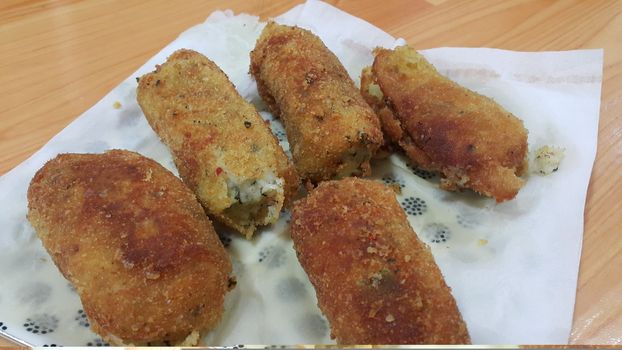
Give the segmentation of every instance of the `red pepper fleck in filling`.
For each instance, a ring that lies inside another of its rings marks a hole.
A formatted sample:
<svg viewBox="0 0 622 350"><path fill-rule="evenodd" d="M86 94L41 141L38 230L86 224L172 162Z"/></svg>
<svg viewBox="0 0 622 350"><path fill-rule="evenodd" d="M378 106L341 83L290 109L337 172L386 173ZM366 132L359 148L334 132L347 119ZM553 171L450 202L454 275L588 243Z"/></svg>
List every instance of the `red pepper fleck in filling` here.
<svg viewBox="0 0 622 350"><path fill-rule="evenodd" d="M223 172L223 169L221 167L217 167L215 172L217 177L218 176Z"/></svg>

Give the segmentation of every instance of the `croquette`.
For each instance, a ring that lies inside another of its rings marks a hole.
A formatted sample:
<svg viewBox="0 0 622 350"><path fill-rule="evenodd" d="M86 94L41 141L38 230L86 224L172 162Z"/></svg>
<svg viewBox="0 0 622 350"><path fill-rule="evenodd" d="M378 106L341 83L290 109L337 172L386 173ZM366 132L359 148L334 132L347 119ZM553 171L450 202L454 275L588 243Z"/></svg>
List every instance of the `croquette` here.
<svg viewBox="0 0 622 350"><path fill-rule="evenodd" d="M46 163L35 175L28 190L28 217L43 245L62 274L72 284L79 296L92 329L106 341L116 345L174 344L193 345L198 341L200 332L214 328L222 316L232 268L229 257L201 206L192 192L175 176L156 162L133 152L115 150L100 154L62 154Z"/></svg>
<svg viewBox="0 0 622 350"><path fill-rule="evenodd" d="M370 159L382 144L383 140L378 118L363 98L345 69L336 57L316 35L307 30L269 22L263 30L251 55L251 72L257 83L259 93L273 114L281 118L284 124L296 168L301 178L312 183L349 176L366 176L370 174Z"/></svg>
<svg viewBox="0 0 622 350"><path fill-rule="evenodd" d="M209 215L241 233L247 238L251 238L258 226L272 224L278 219L281 210L297 193L299 181L296 171L267 125L252 105L241 97L224 72L213 62L198 52L187 50L178 50L169 57L165 64L156 66L156 70L140 78L137 93L138 102L149 124L171 151L176 165L183 180L195 193Z"/></svg>
<svg viewBox="0 0 622 350"><path fill-rule="evenodd" d="M427 245L420 241L410 225L392 190L379 182L355 178L340 180L323 182L306 197L294 204L291 233L298 259L315 289L319 306L329 321L333 337L341 344L468 344L471 339L456 303Z"/></svg>
<svg viewBox="0 0 622 350"><path fill-rule="evenodd" d="M520 177L527 169L527 131L520 120L493 100L461 86L440 74L423 56L408 46L402 46L392 50L376 48L373 66L362 71L361 93L379 116L385 136L393 144L398 144L418 167L425 170L439 172L442 176L441 187L447 190L471 189L483 195L495 198L497 202L513 199L524 184L524 180Z"/></svg>

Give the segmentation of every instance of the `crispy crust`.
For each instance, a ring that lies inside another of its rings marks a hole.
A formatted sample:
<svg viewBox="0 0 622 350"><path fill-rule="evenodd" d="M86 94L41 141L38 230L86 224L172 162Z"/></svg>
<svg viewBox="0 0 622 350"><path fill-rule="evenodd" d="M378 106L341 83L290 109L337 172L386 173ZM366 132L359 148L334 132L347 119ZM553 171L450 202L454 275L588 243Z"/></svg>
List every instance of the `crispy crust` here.
<svg viewBox="0 0 622 350"><path fill-rule="evenodd" d="M241 97L224 72L213 62L199 53L189 50L178 50L170 56L164 64L157 66L155 71L140 78L137 93L138 102L150 125L172 151L176 165L184 182L193 190L209 214L250 238L256 229L256 225L246 226L224 211L236 203L228 193L227 180L234 178L241 183L263 178L269 171L284 180L284 193L279 200L278 210L289 202L297 192L300 182L295 169L279 145L276 138L251 104Z"/></svg>
<svg viewBox="0 0 622 350"><path fill-rule="evenodd" d="M514 198L525 181L519 177L525 170L527 150L527 131L520 120L491 99L467 89L440 75L433 66L412 48L405 46L393 50L381 49L374 50L376 55L371 71L363 74L368 76L361 88L367 100L378 111L383 110L382 119L385 132L389 129L394 131L387 133L389 139L400 145L417 165L426 170L439 171L444 176L442 187L449 190L468 188L486 196L493 197L499 202ZM371 84L379 84L383 97L382 102L367 92Z"/></svg>
<svg viewBox="0 0 622 350"><path fill-rule="evenodd" d="M114 150L101 154L63 154L50 161L35 174L28 191L29 211L28 217L46 249L61 272L72 284L78 293L93 330L114 344L144 344L148 342L181 341L194 331L213 329L221 317L231 266L229 258L210 222L194 195L178 178L154 161L129 151Z"/></svg>
<svg viewBox="0 0 622 350"><path fill-rule="evenodd" d="M309 31L300 28L281 25L271 22L266 26L257 42L255 49L251 53L251 72L257 82L259 93L274 114L283 120L297 170L303 179L315 182L351 175L370 175L369 160L383 142L378 118L363 99L347 72L333 53L329 51L319 38Z"/></svg>
<svg viewBox="0 0 622 350"><path fill-rule="evenodd" d="M468 331L449 289L428 247L418 239L408 222L391 189L377 182L359 179L349 178L339 181L323 182L307 197L294 204L291 233L298 258L316 291L319 306L329 320L333 335L340 344L461 344L470 342Z"/></svg>

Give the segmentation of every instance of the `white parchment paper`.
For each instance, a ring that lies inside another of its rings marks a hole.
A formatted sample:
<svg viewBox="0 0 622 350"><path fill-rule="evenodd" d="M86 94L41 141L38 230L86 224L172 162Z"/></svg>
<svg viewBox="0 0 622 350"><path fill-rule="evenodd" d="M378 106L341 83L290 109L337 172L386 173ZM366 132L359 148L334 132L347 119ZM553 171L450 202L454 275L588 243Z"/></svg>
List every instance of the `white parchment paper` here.
<svg viewBox="0 0 622 350"><path fill-rule="evenodd" d="M445 75L474 90L491 97L522 119L529 132L530 151L547 144L563 147L567 153L558 171L549 176L527 175L527 183L514 200L502 204L467 193L447 193L437 188L438 178L415 169L399 154L373 164L374 177L387 183L398 183L403 189L398 197L419 237L428 243L459 305L475 344L567 343L571 326L582 238L585 197L596 149L603 50L531 53L469 48L438 48L422 52ZM248 74L249 55L264 24L257 17L225 11L212 13L207 21L186 31L26 161L0 178L0 272L3 280L0 290L0 331L34 345L99 345L103 341L89 329L77 295L56 269L26 219L27 208L26 193L30 178L48 160L63 152L100 152L114 148L131 149L152 158L177 174L169 152L147 124L135 100L136 77L151 71L177 48L195 49L219 64L244 97L257 105L286 150L288 146L282 125L269 114L257 94L255 83ZM208 345L330 343L328 323L317 307L314 291L296 259L287 229L289 216L286 212L277 224L263 230L250 242L217 225L233 260L239 286L227 296L225 316L219 326L202 340ZM376 27L324 3L312 0L276 18L278 22L296 25L313 30L340 59L358 84L361 69L372 62L371 49L377 46L392 47L402 43Z"/></svg>

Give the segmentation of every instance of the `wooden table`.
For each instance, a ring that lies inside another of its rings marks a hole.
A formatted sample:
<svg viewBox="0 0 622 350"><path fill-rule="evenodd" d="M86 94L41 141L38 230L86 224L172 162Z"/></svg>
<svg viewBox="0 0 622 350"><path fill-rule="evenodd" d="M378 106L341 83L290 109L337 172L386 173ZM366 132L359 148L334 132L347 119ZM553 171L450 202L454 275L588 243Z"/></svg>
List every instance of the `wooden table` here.
<svg viewBox="0 0 622 350"><path fill-rule="evenodd" d="M483 0L458 2L441 0L358 0L354 1L328 1L338 7L373 24L421 49L442 46L492 47L528 51L605 48L605 62L597 156L588 193L585 215L585 232L571 343L622 344L622 214L622 75L622 1L495 1ZM106 1L63 1L5 0L0 2L0 155L0 175L5 173L28 157L53 136L96 102L184 30L203 21L213 10L229 8L237 12L252 13L264 18L280 14L301 1L187 0L178 2L165 0L145 1L110 0ZM0 345L12 344L0 338Z"/></svg>

